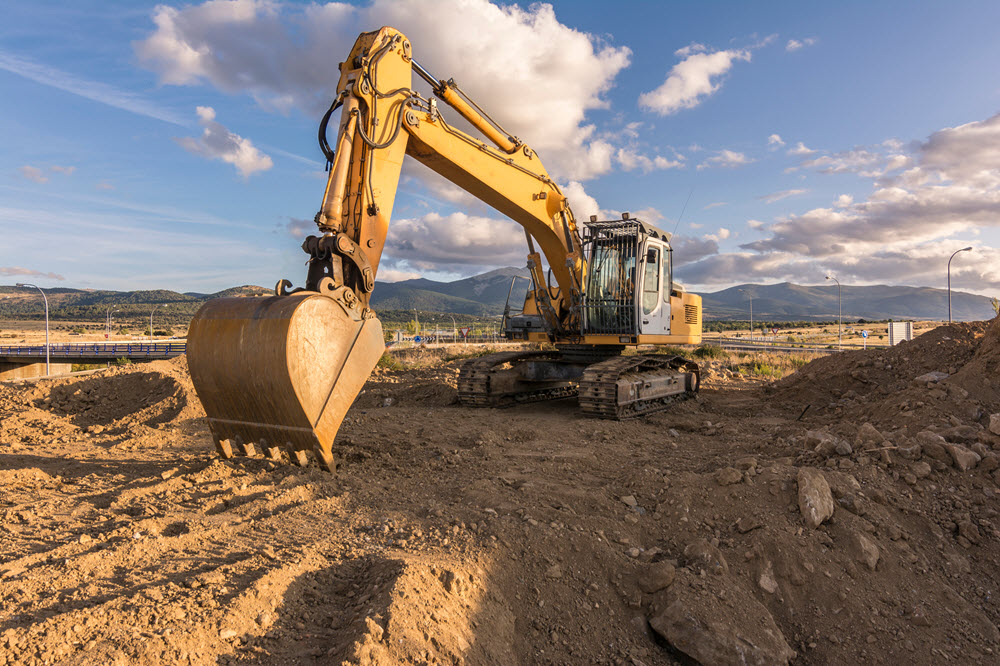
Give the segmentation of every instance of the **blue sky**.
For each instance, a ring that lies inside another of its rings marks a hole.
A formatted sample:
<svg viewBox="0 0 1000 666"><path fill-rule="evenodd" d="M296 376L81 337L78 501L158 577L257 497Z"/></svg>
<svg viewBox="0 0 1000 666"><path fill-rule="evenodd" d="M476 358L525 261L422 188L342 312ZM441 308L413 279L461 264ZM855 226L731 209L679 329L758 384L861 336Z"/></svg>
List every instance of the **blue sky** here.
<svg viewBox="0 0 1000 666"><path fill-rule="evenodd" d="M359 32L390 23L413 41L415 56L441 78L455 77L493 116L532 146L567 191L578 217L632 212L676 232L676 276L695 290L714 290L740 282L817 284L830 272L847 284L904 284L944 287L946 258L957 248L974 246L953 262L953 286L990 296L1000 292L1000 39L1000 4L994 2L660 3L555 2L547 5L490 4L484 0L319 4L217 0L195 4L78 1L13 3L0 26L0 110L5 149L0 152L0 282L29 280L45 286L124 289L155 288L208 292L239 284L272 284L284 276L300 284L306 272L298 245L320 203L325 180L314 129L336 86L337 66ZM525 246L520 228L416 164L406 165L379 280L417 276L451 279L506 265L522 265Z"/></svg>

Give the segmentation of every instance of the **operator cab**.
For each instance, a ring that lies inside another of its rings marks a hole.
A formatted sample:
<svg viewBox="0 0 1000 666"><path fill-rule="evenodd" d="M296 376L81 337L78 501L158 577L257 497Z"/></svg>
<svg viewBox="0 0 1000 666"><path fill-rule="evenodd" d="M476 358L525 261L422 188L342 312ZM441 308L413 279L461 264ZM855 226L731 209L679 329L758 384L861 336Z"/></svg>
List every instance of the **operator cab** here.
<svg viewBox="0 0 1000 666"><path fill-rule="evenodd" d="M584 334L629 336L644 335L666 335L670 333L670 298L672 286L672 252L669 242L670 234L626 214L618 221L597 221L593 218L584 225L584 252L588 259L588 270L584 292Z"/></svg>

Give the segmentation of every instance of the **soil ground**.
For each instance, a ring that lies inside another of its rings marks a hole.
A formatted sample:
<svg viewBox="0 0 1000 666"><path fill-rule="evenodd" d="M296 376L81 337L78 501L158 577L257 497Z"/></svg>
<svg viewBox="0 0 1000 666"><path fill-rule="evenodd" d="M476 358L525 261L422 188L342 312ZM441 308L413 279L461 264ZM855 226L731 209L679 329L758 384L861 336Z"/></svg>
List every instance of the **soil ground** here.
<svg viewBox="0 0 1000 666"><path fill-rule="evenodd" d="M0 664L645 664L1000 663L998 483L1000 436L990 431L990 415L1000 411L1000 321L943 327L891 350L854 351L818 359L775 384L735 377L721 360L707 362L701 394L660 414L622 423L584 418L572 400L472 411L454 404L458 361L443 361L444 353L408 360L402 369L378 368L351 410L337 440L343 466L337 476L257 458L218 459L182 358L70 378L0 386Z"/></svg>

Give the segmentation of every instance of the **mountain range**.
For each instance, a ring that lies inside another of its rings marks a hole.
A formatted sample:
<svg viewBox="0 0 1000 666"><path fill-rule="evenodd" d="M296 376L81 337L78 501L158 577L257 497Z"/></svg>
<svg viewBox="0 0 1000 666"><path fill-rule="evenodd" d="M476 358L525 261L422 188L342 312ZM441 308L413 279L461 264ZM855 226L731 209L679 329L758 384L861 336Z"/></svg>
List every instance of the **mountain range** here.
<svg viewBox="0 0 1000 666"><path fill-rule="evenodd" d="M372 307L378 312L405 311L435 312L485 316L501 314L509 292L512 311L519 311L530 282L527 269L509 267L450 282L435 281L422 278L389 283L378 283L372 297ZM716 292L701 292L705 320L745 320L749 317L751 296L755 321L835 320L838 316L838 290L835 284L807 286L785 282L771 285L742 284ZM256 296L269 294L272 290L254 286L241 286L210 294L161 290L121 292L58 288L46 290L53 319L74 320L102 320L109 308L117 308L118 316L148 316L151 308L167 304L156 316L171 320L188 319L206 299L223 296ZM868 319L946 320L948 316L948 294L946 290L921 287L872 285L841 287L840 302L845 320ZM0 319L37 318L41 310L36 291L0 286ZM961 321L991 319L995 314L989 298L963 292L952 291L952 318Z"/></svg>

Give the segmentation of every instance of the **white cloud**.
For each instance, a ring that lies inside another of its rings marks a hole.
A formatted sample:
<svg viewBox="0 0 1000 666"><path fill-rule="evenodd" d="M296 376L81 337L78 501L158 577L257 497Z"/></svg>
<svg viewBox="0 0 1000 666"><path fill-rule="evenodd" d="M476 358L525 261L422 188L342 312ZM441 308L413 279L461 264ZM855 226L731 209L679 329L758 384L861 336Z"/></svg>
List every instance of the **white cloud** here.
<svg viewBox="0 0 1000 666"><path fill-rule="evenodd" d="M744 153L723 149L713 156L706 159L698 165L697 170L701 170L714 167L729 168L733 168L751 163L754 159L748 158Z"/></svg>
<svg viewBox="0 0 1000 666"><path fill-rule="evenodd" d="M10 266L8 267L0 266L0 275L7 276L39 277L61 281L65 280L64 276L51 272L44 272L17 266Z"/></svg>
<svg viewBox="0 0 1000 666"><path fill-rule="evenodd" d="M639 98L639 106L643 109L662 115L668 115L683 109L693 108L718 90L721 86L720 78L730 70L736 61L751 61L751 53L749 49L734 49L706 52L704 46L696 44L679 50L674 54L684 59L672 67L664 83L654 90L641 94Z"/></svg>
<svg viewBox="0 0 1000 666"><path fill-rule="evenodd" d="M816 42L816 38L805 38L801 40L795 39L789 39L786 45L786 51L793 52L805 47L814 45Z"/></svg>
<svg viewBox="0 0 1000 666"><path fill-rule="evenodd" d="M703 207L703 210L709 210L713 208L729 205L727 202L713 202Z"/></svg>
<svg viewBox="0 0 1000 666"><path fill-rule="evenodd" d="M273 165L271 158L255 147L250 140L233 133L215 119L214 108L198 106L196 110L199 118L199 124L204 128L201 137L187 137L174 139L178 144L191 153L213 159L218 159L235 166L245 179L256 172L270 169Z"/></svg>
<svg viewBox="0 0 1000 666"><path fill-rule="evenodd" d="M577 220L578 224L582 226L583 221L589 220L590 215L596 215L601 216L601 210L596 199L589 195L585 190L583 184L577 181L572 181L562 188L563 194L567 197L567 201Z"/></svg>
<svg viewBox="0 0 1000 666"><path fill-rule="evenodd" d="M510 220L472 216L458 212L444 216L433 212L421 217L395 220L389 229L385 251L391 262L403 262L419 270L447 270L459 265L484 267L518 265L523 263L526 253L526 243L522 226Z"/></svg>
<svg viewBox="0 0 1000 666"><path fill-rule="evenodd" d="M758 197L759 200L763 200L767 203L772 203L808 192L806 189L790 189L786 190L780 191Z"/></svg>
<svg viewBox="0 0 1000 666"><path fill-rule="evenodd" d="M114 190L116 186L107 181L101 181L95 185L95 188L99 190Z"/></svg>
<svg viewBox="0 0 1000 666"><path fill-rule="evenodd" d="M561 180L590 178L611 170L614 149L585 118L589 111L609 106L604 97L618 73L629 64L630 49L607 45L598 38L559 23L550 5L498 6L484 0L441 0L429 11L426 3L415 0L374 0L367 8L338 3L299 5L259 0L243 0L235 2L212 1L181 8L160 5L153 14L157 30L135 46L140 61L159 74L161 82L174 85L191 85L206 82L226 92L251 94L263 108L286 111L293 108L318 117L331 102L337 81L335 63L346 55L358 34L375 26L394 25L410 38L416 58L439 78L455 78L465 91L504 126L534 147L554 176Z"/></svg>
<svg viewBox="0 0 1000 666"><path fill-rule="evenodd" d="M29 165L25 165L18 168L22 176L22 177L36 183L46 183L50 179L45 174L43 170L37 167Z"/></svg>
<svg viewBox="0 0 1000 666"><path fill-rule="evenodd" d="M787 151L787 155L800 156L805 156L810 155L815 153L816 151L805 146L803 142L799 141L794 148L792 148Z"/></svg>
<svg viewBox="0 0 1000 666"><path fill-rule="evenodd" d="M377 275L377 282L390 283L420 278L422 275L418 272L401 270L386 268L380 268Z"/></svg>
<svg viewBox="0 0 1000 666"><path fill-rule="evenodd" d="M683 168L685 164L683 160L675 159L669 159L658 155L651 158L645 155L640 154L635 150L631 148L620 148L616 154L616 158L620 166L626 171L630 171L636 169L640 169L644 172L647 173L653 170L662 170L676 168Z"/></svg>
<svg viewBox="0 0 1000 666"><path fill-rule="evenodd" d="M75 166L64 166L54 165L49 168L54 172L59 173L66 175L71 175L75 172L76 168Z"/></svg>
<svg viewBox="0 0 1000 666"><path fill-rule="evenodd" d="M317 233L317 228L315 223L312 219L290 218L284 227L285 231L294 238L298 239L302 239L311 234Z"/></svg>
<svg viewBox="0 0 1000 666"><path fill-rule="evenodd" d="M900 146L883 144L884 154L875 148L858 148L828 156L815 167L835 171L854 171L873 179L874 189L865 200L856 202L850 195L839 195L832 206L780 218L764 228L768 237L742 245L741 252L713 256L685 269L684 279L722 284L734 272L752 278L805 282L822 279L824 272L836 272L844 282L882 282L942 286L948 256L956 249L969 244L977 248L952 269L953 286L980 292L1000 290L1000 251L975 238L985 231L1000 229L1000 164L995 157L1000 146L1000 113L988 119L934 132L924 143L914 144L909 154L896 153ZM887 174L884 168L902 154L912 166L896 175Z"/></svg>
<svg viewBox="0 0 1000 666"><path fill-rule="evenodd" d="M777 134L773 134L768 137L767 144L770 150L776 150L781 147L785 145L785 143L781 137Z"/></svg>
<svg viewBox="0 0 1000 666"><path fill-rule="evenodd" d="M722 240L728 239L731 235L731 231L726 228L719 228L716 233L712 234L707 234L703 236L704 240L713 241L717 243Z"/></svg>
<svg viewBox="0 0 1000 666"><path fill-rule="evenodd" d="M187 124L161 105L152 102L130 92L122 91L100 82L91 81L0 50L0 69L7 71L44 85L51 87L109 106L139 115L178 125Z"/></svg>

